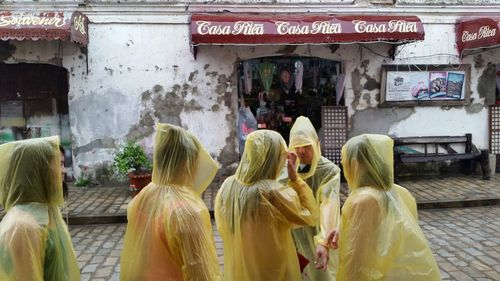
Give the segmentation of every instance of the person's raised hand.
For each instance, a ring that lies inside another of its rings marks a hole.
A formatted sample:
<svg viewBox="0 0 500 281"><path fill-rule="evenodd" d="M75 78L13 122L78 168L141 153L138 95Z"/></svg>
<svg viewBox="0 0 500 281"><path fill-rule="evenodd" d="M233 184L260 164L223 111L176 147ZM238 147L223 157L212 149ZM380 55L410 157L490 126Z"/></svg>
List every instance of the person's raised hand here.
<svg viewBox="0 0 500 281"><path fill-rule="evenodd" d="M287 166L288 176L291 181L296 181L298 176L297 173L297 168L296 166L297 154L293 151L289 152L287 157L288 161L287 162Z"/></svg>

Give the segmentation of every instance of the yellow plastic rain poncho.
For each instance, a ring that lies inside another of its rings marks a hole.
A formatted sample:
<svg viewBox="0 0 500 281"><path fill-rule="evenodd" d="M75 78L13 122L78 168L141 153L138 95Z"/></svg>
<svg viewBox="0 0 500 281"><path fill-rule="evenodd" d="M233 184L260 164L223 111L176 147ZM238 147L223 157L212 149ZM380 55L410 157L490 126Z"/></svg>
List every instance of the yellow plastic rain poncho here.
<svg viewBox="0 0 500 281"><path fill-rule="evenodd" d="M314 225L317 218L317 210L311 190L304 181L299 178L295 181L290 181L289 186L283 185L276 180L285 162L287 154L286 145L283 139L277 132L266 130L259 130L248 135L241 161L235 175L226 179L217 195L215 205L215 214L217 226L224 244L224 263L225 267L224 280L229 281L301 281L299 264L291 234L292 225Z"/></svg>
<svg viewBox="0 0 500 281"><path fill-rule="evenodd" d="M206 206L200 196L213 179L217 170L217 165L195 136L181 128L166 124L158 124L155 142L152 182L141 191L129 204L127 212L128 223L124 241L124 247L121 257L121 272L120 281L155 281L159 280L180 281L184 280L197 281L221 280L221 275L216 253L209 213Z"/></svg>
<svg viewBox="0 0 500 281"><path fill-rule="evenodd" d="M319 211L319 218L314 227L304 227L293 230L293 238L298 252L311 262L303 269L304 280L323 281L327 281L334 280L336 271L338 264L338 251L331 249L329 251L329 260L326 271L315 269L314 263L316 246L319 244L329 247L325 239L330 230L337 228L340 223L340 168L330 161L321 155L319 139L317 135L314 127L308 118L302 116L297 118L290 132L289 150L294 150L297 148L311 145L314 152L309 172L299 173L300 178L306 181L313 191Z"/></svg>
<svg viewBox="0 0 500 281"><path fill-rule="evenodd" d="M62 177L61 173L59 143L58 137L24 140L0 145L0 203L7 212L0 224L0 281L69 281L80 280L80 274L78 265L67 227L62 217L59 207L63 205Z"/></svg>
<svg viewBox="0 0 500 281"><path fill-rule="evenodd" d="M344 146L342 150L342 162L344 173L350 189L350 194L342 209L342 219L339 240L339 267L337 275L337 281L394 280L417 281L428 281L441 280L439 270L430 248L418 223L415 200L406 189L393 183L393 141L389 137L380 135L362 135L350 139Z"/></svg>

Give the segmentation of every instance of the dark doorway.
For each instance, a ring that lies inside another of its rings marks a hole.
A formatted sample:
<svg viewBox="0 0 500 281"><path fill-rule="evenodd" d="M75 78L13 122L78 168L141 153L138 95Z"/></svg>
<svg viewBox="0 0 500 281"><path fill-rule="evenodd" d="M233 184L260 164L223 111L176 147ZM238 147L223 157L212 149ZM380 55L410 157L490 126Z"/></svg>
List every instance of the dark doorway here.
<svg viewBox="0 0 500 281"><path fill-rule="evenodd" d="M0 110L0 143L25 139L57 135L61 136L61 145L66 149L66 162L71 168L71 143L68 110L68 72L65 68L47 64L22 64L0 64Z"/></svg>

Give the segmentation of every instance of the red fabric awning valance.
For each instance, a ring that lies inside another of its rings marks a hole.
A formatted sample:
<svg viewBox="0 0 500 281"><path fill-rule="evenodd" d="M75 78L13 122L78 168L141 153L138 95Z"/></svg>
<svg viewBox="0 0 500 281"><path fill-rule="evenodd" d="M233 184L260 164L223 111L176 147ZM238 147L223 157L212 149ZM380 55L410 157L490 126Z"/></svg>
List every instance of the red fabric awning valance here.
<svg viewBox="0 0 500 281"><path fill-rule="evenodd" d="M465 50L471 50L483 48L491 48L500 46L500 17L465 17L458 20L456 24L456 41L459 54L463 55Z"/></svg>
<svg viewBox="0 0 500 281"><path fill-rule="evenodd" d="M318 44L364 42L406 42L424 39L424 29L421 21L415 16L389 16L367 15L344 15L306 14L302 15L274 14L245 14L224 13L220 14L193 14L191 18L191 38L193 46L206 44L219 45L295 44Z"/></svg>
<svg viewBox="0 0 500 281"><path fill-rule="evenodd" d="M70 40L85 46L88 44L88 18L79 12L68 13L51 11L47 12L40 12L0 11L0 40L7 40Z"/></svg>

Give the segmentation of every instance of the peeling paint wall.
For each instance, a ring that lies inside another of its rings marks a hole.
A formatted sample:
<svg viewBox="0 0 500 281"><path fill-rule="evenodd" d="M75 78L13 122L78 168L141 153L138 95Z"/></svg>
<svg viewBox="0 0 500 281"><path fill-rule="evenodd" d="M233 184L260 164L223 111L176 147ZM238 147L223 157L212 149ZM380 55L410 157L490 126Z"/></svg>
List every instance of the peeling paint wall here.
<svg viewBox="0 0 500 281"><path fill-rule="evenodd" d="M149 154L153 152L155 124L165 122L184 127L197 135L221 167L220 176L227 176L235 170L238 160L236 129L237 119L237 90L236 63L240 60L281 54L318 57L342 62L343 71L346 75L345 98L348 109L350 136L366 133L380 133L401 136L428 135L452 135L472 133L474 143L480 148L488 147L487 109L484 105L490 102L491 64L500 62L500 49L489 50L479 55L465 57L463 63L471 63L471 105L444 108L439 106L404 108L379 108L381 64L457 64L453 16L443 20L443 16L424 15L426 35L426 41L398 46L396 60L390 59L391 45L383 43L360 44L348 44L325 46L200 46L195 60L190 50L187 19L169 23L167 15L164 23L156 23L140 18L129 21L133 16L115 14L113 20L102 22L104 15L90 14L88 57L84 50L72 43L64 42L61 49L58 41L21 41L10 45L0 44L0 53L9 63L24 62L52 63L61 65L69 70L69 110L74 163L77 175L87 168L99 170L112 161L116 149L127 140L135 140L144 145ZM354 1L333 0L325 1L278 1L270 0L258 3L286 4L303 3L323 3L357 5L365 9L376 2L391 2L362 0ZM398 0L397 4L427 3L423 0ZM240 0L231 3L249 3L252 1ZM470 3L492 3L486 0ZM150 1L141 1L145 6Z"/></svg>
<svg viewBox="0 0 500 281"><path fill-rule="evenodd" d="M435 5L471 5L492 4L498 4L498 0L396 0L396 4L404 4Z"/></svg>
<svg viewBox="0 0 500 281"><path fill-rule="evenodd" d="M471 64L470 89L471 105L446 107L434 106L425 106L414 107L414 113L403 120L393 123L387 133L399 136L425 136L448 135L462 135L470 132L473 136L473 143L480 149L489 148L488 127L488 110L487 105L491 103L485 99L491 97L495 90L495 77L492 73L492 64L500 63L500 49L491 49L474 56L465 56L460 62L456 48L454 28L453 23L445 24L426 24L426 37L424 41L407 45L402 49L397 57L396 62L403 64ZM454 17L449 21L454 22Z"/></svg>
<svg viewBox="0 0 500 281"><path fill-rule="evenodd" d="M174 124L187 129L196 134L214 157L225 167L237 161L235 130L232 125L236 123L234 103L231 97L235 94L234 64L219 64L226 59L221 54L206 61L194 59L189 48L189 34L187 25L160 25L148 24L138 25L116 24L105 25L92 25L90 29L89 58L89 73L84 81L72 84L73 97L70 102L70 113L73 126L74 145L78 148L74 158L80 166L92 166L97 158L101 161L112 161L116 148L127 140L134 140L143 144L151 156L153 149L155 124L161 122Z"/></svg>

